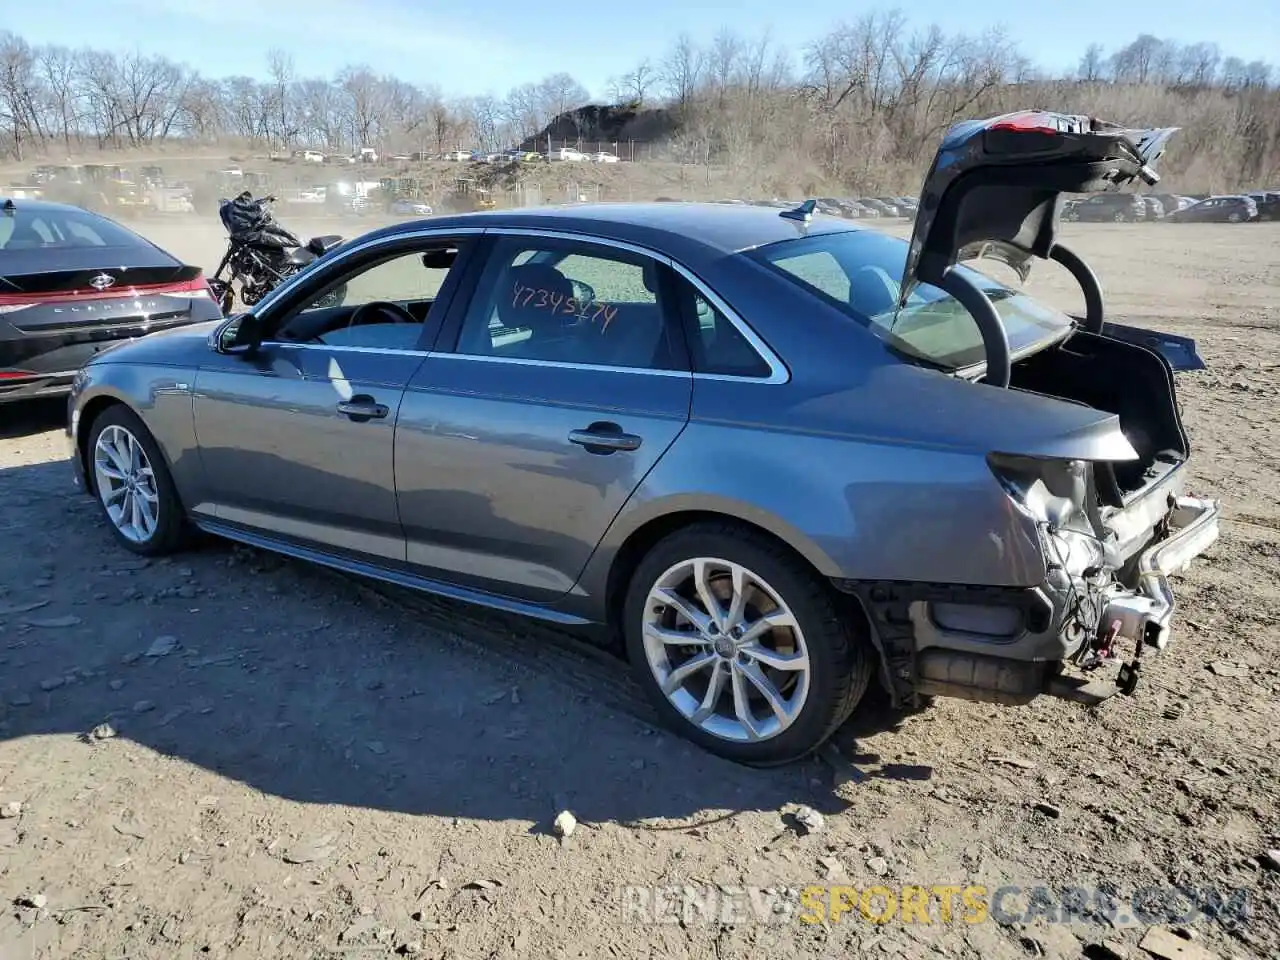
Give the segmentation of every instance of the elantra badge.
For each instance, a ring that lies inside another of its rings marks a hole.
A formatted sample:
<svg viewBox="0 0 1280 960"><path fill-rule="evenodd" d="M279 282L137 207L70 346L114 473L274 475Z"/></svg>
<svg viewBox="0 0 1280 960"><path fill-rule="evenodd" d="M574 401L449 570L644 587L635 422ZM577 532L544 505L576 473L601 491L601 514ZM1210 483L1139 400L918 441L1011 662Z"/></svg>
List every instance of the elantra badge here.
<svg viewBox="0 0 1280 960"><path fill-rule="evenodd" d="M90 285L99 291L103 291L113 286L116 281L115 277L102 273L89 280Z"/></svg>

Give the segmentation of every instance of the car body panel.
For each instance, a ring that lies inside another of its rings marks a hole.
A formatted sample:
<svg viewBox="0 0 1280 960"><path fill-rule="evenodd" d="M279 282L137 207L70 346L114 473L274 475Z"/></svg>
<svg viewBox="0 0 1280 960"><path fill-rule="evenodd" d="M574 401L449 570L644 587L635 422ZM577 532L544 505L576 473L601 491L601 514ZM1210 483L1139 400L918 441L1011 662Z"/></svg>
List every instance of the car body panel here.
<svg viewBox="0 0 1280 960"><path fill-rule="evenodd" d="M410 563L438 576L472 586L543 602L562 597L572 589L587 561L620 509L683 429L688 416L692 380L689 374L636 371L630 373L436 354L422 366L406 393L397 431L396 479ZM594 454L569 440L570 433L601 421L616 423L621 431L644 438L638 449Z"/></svg>
<svg viewBox="0 0 1280 960"><path fill-rule="evenodd" d="M268 344L253 357L211 354L198 373L194 410L195 427L205 479L205 495L218 519L355 555L369 555L393 562L404 561L404 536L400 527L394 480L395 423L405 386L423 357L415 354L378 353L300 344ZM363 394L389 409L385 418L355 421L337 407Z"/></svg>
<svg viewBox="0 0 1280 960"><path fill-rule="evenodd" d="M180 347L169 351L164 363L96 363L81 369L72 385L69 398L68 435L78 468L88 466L90 420L106 405L120 401L142 417L155 438L170 470L184 508L191 511L201 506L203 474L192 421L192 389L204 352L199 350L183 351ZM204 338L189 338L202 346ZM188 333L191 327L173 333ZM140 345L148 337L129 345ZM149 335L158 339L166 333Z"/></svg>

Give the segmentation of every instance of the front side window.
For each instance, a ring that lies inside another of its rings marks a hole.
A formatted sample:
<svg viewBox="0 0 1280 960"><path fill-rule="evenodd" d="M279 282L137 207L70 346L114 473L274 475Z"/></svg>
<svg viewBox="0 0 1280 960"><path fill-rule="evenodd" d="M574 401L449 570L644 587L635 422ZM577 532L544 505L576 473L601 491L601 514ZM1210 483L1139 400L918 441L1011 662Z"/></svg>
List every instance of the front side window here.
<svg viewBox="0 0 1280 960"><path fill-rule="evenodd" d="M439 241L434 245L386 256L363 264L317 291L283 323L280 339L287 341L350 347L375 347L385 349L415 349L421 344L425 325L439 325L440 318L434 304L458 257L458 245Z"/></svg>
<svg viewBox="0 0 1280 960"><path fill-rule="evenodd" d="M902 354L950 371L982 363L985 359L985 347L976 321L958 301L933 285L917 284L901 312L896 309L908 246L904 241L872 231L857 230L779 241L748 253L803 289L836 307ZM1061 336L1073 326L1071 318L969 267L957 268L984 290L1003 321L1013 353Z"/></svg>
<svg viewBox="0 0 1280 960"><path fill-rule="evenodd" d="M456 352L473 356L632 368L673 369L676 365L670 308L662 291L664 267L649 258L608 247L570 242L505 237L495 244L463 324Z"/></svg>

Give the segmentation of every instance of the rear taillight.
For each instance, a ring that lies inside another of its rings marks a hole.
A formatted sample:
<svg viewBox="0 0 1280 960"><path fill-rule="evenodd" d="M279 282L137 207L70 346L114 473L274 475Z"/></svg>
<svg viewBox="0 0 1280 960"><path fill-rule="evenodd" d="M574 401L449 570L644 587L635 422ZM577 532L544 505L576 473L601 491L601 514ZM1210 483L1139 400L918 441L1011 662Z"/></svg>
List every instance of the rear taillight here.
<svg viewBox="0 0 1280 960"><path fill-rule="evenodd" d="M76 302L149 296L170 296L193 299L214 299L208 283L201 273L194 278L171 283L113 287L102 291L94 289L77 289L31 293L0 293L0 316L33 307L51 303Z"/></svg>

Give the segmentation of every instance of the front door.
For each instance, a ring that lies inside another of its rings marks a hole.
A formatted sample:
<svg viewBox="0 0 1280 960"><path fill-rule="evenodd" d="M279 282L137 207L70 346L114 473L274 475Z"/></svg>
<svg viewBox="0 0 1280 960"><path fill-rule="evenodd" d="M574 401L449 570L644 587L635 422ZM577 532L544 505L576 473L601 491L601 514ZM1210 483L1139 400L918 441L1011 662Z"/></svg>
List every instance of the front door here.
<svg viewBox="0 0 1280 960"><path fill-rule="evenodd" d="M317 272L306 295L294 295L262 318L271 331L268 341L251 355L219 355L200 371L196 386L195 421L205 481L205 511L221 522L285 540L314 544L330 551L375 561L403 563L406 548L398 514L393 463L395 427L406 385L424 359L437 331L445 297L437 298L458 252L448 245L429 255L424 241L391 254L377 250ZM346 286L339 306L323 296L338 281Z"/></svg>
<svg viewBox="0 0 1280 960"><path fill-rule="evenodd" d="M409 563L432 577L527 600L549 601L569 592L615 515L687 424L693 382L672 301L668 267L636 253L580 241L513 235L495 239L469 307L451 319L439 347L415 373L403 398L397 435L395 472Z"/></svg>

